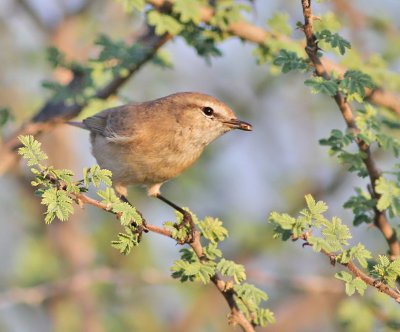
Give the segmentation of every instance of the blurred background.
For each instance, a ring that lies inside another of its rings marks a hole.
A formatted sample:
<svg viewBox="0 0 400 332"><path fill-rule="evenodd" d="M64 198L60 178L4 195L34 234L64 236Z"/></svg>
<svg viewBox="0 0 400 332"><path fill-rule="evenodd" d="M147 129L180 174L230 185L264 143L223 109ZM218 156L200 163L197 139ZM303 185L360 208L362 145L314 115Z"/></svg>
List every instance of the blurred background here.
<svg viewBox="0 0 400 332"><path fill-rule="evenodd" d="M179 177L163 186L165 196L183 206L187 206L201 218L208 215L220 218L231 235L221 248L227 257L246 266L249 281L266 291L270 298L266 306L276 313L277 323L265 331L355 331L380 330L380 323L367 314L360 326L345 326L346 317L356 310L364 310L356 298L345 298L342 284L332 277L337 270L325 258L296 243L283 243L272 238L272 227L266 222L270 211L294 213L304 205L304 195L310 193L328 203L330 216L337 215L351 227L353 215L342 207L356 186L365 187L366 183L344 170L317 142L335 128L343 130L345 125L334 103L328 98L311 95L303 83L307 76L296 72L277 76L267 65L259 66L252 55L255 46L232 38L221 45L223 56L207 63L179 37L164 47L170 54L174 69L164 69L148 64L124 86L118 95L99 105L97 111L111 104L149 100L179 91L201 91L215 96L230 105L240 118L253 124L253 133L232 132L214 142L196 165ZM170 266L179 256L179 247L171 240L155 234L146 234L141 244L126 258L109 245L121 228L113 217L89 206L79 209L68 222L45 225L40 199L33 196L29 173L22 163L0 179L0 331L232 331L226 320L228 309L224 300L212 285L182 284L170 277ZM71 74L62 70L54 71L46 60L46 48L54 45L66 53L69 59L85 61L99 52L92 42L100 32L117 39L130 39L143 25L143 17L137 13L127 14L120 3L110 0L0 0L0 105L11 109L15 118L2 132L5 138L34 115L51 94L41 87L41 81L51 79L67 82ZM367 58L375 54L385 57L391 70L398 73L400 69L399 1L352 1L348 7L345 1L333 1L314 4L316 15L332 12L343 26L341 33ZM40 137L51 164L57 167L73 169L79 176L83 168L96 163L91 155L87 132L63 125ZM277 11L287 13L292 27L302 18L300 1L253 1L253 12L247 15L248 21L261 26ZM174 218L174 212L160 201L147 197L143 188L131 188L129 198L148 220L157 225ZM362 238L369 250L386 252L386 244L379 232L364 225L352 230L355 244ZM378 155L379 166L390 165L394 161ZM369 296L375 301L387 301L371 290ZM302 40L303 34L295 29L291 37ZM389 28L383 32L375 27L382 22ZM85 110L80 118L90 115Z"/></svg>

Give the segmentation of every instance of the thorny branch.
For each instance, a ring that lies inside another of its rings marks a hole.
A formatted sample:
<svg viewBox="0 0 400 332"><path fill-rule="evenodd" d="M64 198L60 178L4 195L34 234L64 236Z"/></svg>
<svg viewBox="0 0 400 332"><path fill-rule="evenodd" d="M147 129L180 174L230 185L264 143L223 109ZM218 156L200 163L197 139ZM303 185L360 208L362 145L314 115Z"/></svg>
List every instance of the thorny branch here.
<svg viewBox="0 0 400 332"><path fill-rule="evenodd" d="M249 321L240 310L235 299L235 293L231 287L217 274L216 274L210 278L227 302L230 308L230 323L233 325L239 325L244 332L255 332L253 325ZM204 253L203 247L200 241L200 233L196 230L194 233L194 238L187 242L193 250L201 262L205 262L207 259ZM80 205L85 204L91 205L108 212L111 212L108 205L83 194L78 194L74 196ZM165 229L146 222L143 226L146 231L150 231L167 237L172 238L172 233Z"/></svg>
<svg viewBox="0 0 400 332"><path fill-rule="evenodd" d="M352 260L347 263L339 263L348 269L354 277L358 278L362 280L367 284L375 288L379 291L386 294L392 298L397 302L400 303L400 292L390 287L379 280L373 278L364 273ZM321 253L328 257L332 265L337 264L336 255L327 251L322 248ZM305 241L303 246L309 245L307 241L308 234L304 233L300 238Z"/></svg>
<svg viewBox="0 0 400 332"><path fill-rule="evenodd" d="M315 36L313 32L313 22L314 18L311 7L311 0L301 0L303 10L304 22L303 29L306 39L306 45L305 50L307 54L314 66L316 75L322 77L326 80L330 80L331 77L318 54L319 47ZM391 256L394 258L400 256L400 245L395 231L391 226L387 218L385 211L380 211L375 207L374 211L375 215L374 222L375 226L380 230L388 244ZM370 150L370 146L361 139L357 138L356 141L360 152L365 153L364 163L367 169L371 183L372 195L377 201L380 197L380 194L376 192L376 180L380 177L380 173L376 166ZM338 91L333 97L337 105L340 110L348 128L354 133L358 133L359 131L358 127L356 126L351 106L342 93Z"/></svg>

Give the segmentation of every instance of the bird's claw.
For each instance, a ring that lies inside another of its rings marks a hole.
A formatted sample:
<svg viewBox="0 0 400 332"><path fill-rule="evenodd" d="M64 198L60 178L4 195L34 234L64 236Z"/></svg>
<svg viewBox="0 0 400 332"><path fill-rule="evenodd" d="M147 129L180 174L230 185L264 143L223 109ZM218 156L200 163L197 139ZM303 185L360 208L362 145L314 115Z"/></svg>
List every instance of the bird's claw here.
<svg viewBox="0 0 400 332"><path fill-rule="evenodd" d="M147 227L147 223L145 219L143 218L142 214L138 211L137 211L139 215L140 215L142 219L142 223L140 224L135 223L137 222L131 222L131 226L133 229L133 233L138 234L138 236L137 241L140 242L142 237L143 233L148 233L149 231Z"/></svg>
<svg viewBox="0 0 400 332"><path fill-rule="evenodd" d="M190 229L189 232L185 238L181 241L178 242L181 244L187 243L191 243L194 241L195 235L195 230L196 232L194 221L193 223L193 219L190 213L186 211L184 211L183 215L183 219L181 223L177 224L176 223L176 228L179 230L189 226Z"/></svg>

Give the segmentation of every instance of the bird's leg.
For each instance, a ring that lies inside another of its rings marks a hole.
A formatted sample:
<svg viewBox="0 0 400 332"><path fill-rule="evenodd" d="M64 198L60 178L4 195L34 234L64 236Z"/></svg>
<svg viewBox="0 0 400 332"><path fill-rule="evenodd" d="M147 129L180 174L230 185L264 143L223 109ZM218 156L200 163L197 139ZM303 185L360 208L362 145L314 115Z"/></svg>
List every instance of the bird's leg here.
<svg viewBox="0 0 400 332"><path fill-rule="evenodd" d="M191 233L188 242L192 242L194 240L195 234L195 225L193 221L192 217L190 213L174 203L169 200L160 194L159 193L155 196L159 199L170 206L183 215L183 222L179 225L177 226L180 228L185 226L189 223Z"/></svg>

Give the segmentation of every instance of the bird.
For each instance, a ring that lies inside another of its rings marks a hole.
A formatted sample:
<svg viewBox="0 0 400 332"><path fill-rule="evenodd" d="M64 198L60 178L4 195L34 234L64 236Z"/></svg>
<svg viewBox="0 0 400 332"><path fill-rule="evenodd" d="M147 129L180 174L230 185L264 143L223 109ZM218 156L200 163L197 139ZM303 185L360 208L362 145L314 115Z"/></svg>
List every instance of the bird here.
<svg viewBox="0 0 400 332"><path fill-rule="evenodd" d="M231 108L216 98L206 94L197 92L179 92L154 100L129 104L106 109L80 122L69 122L69 124L89 131L92 149L92 153L100 167L111 171L113 186L117 194L123 201L127 202L128 186L133 185L144 185L147 189L147 194L163 201L181 213L187 214L181 207L161 195L160 188L165 182L176 177L196 162L206 146L222 135L234 129L252 131L252 125L244 121L238 120Z"/></svg>

